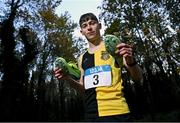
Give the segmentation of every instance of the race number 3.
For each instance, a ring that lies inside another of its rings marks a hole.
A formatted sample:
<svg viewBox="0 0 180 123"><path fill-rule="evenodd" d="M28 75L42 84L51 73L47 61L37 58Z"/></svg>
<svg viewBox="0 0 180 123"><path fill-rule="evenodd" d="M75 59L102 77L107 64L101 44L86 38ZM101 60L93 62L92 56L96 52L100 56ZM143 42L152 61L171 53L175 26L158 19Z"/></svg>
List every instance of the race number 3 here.
<svg viewBox="0 0 180 123"><path fill-rule="evenodd" d="M90 68L85 71L84 80L85 89L93 88L101 86L110 86L112 82L111 71L111 67L108 65L104 65L102 66L98 66L91 68Z"/></svg>
<svg viewBox="0 0 180 123"><path fill-rule="evenodd" d="M99 82L98 75L94 75L93 78L96 80L92 83L95 85L97 85Z"/></svg>

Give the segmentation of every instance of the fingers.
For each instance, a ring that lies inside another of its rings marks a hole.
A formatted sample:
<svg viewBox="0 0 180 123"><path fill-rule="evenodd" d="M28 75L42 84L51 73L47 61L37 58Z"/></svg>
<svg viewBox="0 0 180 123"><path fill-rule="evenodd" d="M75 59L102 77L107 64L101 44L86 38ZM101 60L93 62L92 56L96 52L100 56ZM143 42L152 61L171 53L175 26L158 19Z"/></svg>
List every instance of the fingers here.
<svg viewBox="0 0 180 123"><path fill-rule="evenodd" d="M55 70L54 68L54 73L56 78L61 79L62 79L64 75L63 74L62 69L56 68Z"/></svg>
<svg viewBox="0 0 180 123"><path fill-rule="evenodd" d="M130 64L134 63L134 59L132 46L124 43L121 43L117 45L117 49L116 52L118 55L123 57L125 61L125 64Z"/></svg>
<svg viewBox="0 0 180 123"><path fill-rule="evenodd" d="M133 54L132 46L129 45L124 43L121 43L116 46L117 49L115 53L121 55L119 56L128 57L129 56L130 58Z"/></svg>

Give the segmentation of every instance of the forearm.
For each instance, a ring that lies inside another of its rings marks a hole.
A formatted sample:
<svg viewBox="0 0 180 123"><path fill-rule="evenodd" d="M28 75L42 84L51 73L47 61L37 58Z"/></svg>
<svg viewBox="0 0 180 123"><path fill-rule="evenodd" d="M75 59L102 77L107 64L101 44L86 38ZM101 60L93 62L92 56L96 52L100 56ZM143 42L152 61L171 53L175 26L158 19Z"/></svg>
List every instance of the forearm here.
<svg viewBox="0 0 180 123"><path fill-rule="evenodd" d="M123 57L123 63L127 69L130 73L131 76L134 81L137 81L142 82L143 78L142 70L141 69L137 63L133 55L132 45L131 47L130 45L123 43L121 43L116 46L117 48L117 49L116 53L121 57Z"/></svg>
<svg viewBox="0 0 180 123"><path fill-rule="evenodd" d="M70 86L77 90L81 96L84 96L85 92L84 86L83 86L82 82L78 81L75 80L70 77L69 77L66 79L70 81L69 82Z"/></svg>
<svg viewBox="0 0 180 123"><path fill-rule="evenodd" d="M142 82L143 78L142 70L139 66L138 64L133 65L135 66L130 66L126 65L126 67L130 74L132 79L135 81L137 81Z"/></svg>

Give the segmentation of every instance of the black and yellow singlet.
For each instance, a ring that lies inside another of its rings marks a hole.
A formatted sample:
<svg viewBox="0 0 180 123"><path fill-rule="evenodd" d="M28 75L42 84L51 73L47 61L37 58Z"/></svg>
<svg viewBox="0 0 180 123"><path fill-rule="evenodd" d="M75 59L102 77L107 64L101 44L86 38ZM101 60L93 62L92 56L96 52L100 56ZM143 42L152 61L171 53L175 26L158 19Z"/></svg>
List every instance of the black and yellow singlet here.
<svg viewBox="0 0 180 123"><path fill-rule="evenodd" d="M115 63L115 59L108 53L106 52L105 47L103 42L99 50L92 54L87 51L80 57L80 62L81 66L85 73L84 76L85 94L86 94L85 99L85 104L86 108L85 109L86 114L88 114L88 117L95 117L108 116L124 114L129 113L129 109L123 94L122 89L123 89L122 82L123 82L121 76L121 68L116 67ZM102 82L100 81L109 81L107 82ZM100 86L97 85L101 82ZM92 84L87 84L87 83L91 83Z"/></svg>

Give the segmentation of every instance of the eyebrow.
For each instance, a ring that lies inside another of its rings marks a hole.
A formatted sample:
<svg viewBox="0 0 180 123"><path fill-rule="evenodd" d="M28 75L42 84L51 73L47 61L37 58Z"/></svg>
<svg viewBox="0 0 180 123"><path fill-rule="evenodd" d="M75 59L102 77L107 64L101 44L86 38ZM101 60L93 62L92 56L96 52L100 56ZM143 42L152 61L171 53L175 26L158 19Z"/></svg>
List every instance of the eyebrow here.
<svg viewBox="0 0 180 123"><path fill-rule="evenodd" d="M84 23L88 21L98 23L96 20L89 19L89 20L82 22L81 26L85 24Z"/></svg>

